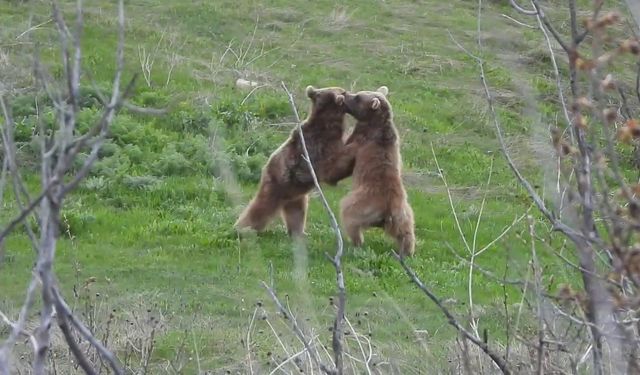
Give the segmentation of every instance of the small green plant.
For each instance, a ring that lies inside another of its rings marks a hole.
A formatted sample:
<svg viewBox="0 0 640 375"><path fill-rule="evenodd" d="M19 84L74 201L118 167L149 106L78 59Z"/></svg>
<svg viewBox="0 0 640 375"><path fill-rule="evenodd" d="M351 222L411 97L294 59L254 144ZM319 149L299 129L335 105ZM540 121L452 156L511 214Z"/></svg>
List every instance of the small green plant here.
<svg viewBox="0 0 640 375"><path fill-rule="evenodd" d="M41 113L46 109L52 107L52 101L47 95L30 93L15 97L11 103L11 107L13 115L16 119L37 115L39 109Z"/></svg>
<svg viewBox="0 0 640 375"><path fill-rule="evenodd" d="M119 152L120 152L120 147L116 144L109 141L108 141L103 144L98 153L98 157L100 158L111 157L115 155Z"/></svg>
<svg viewBox="0 0 640 375"><path fill-rule="evenodd" d="M126 144L123 148L123 152L127 155L130 161L135 164L142 164L145 159L145 154L143 150L137 145L133 144Z"/></svg>
<svg viewBox="0 0 640 375"><path fill-rule="evenodd" d="M181 153L176 150L176 145L170 142L162 151L157 161L153 163L152 169L156 175L164 176L181 175L185 175L193 173L194 168L189 160Z"/></svg>
<svg viewBox="0 0 640 375"><path fill-rule="evenodd" d="M62 217L62 225L61 229L66 235L70 237L74 237L83 233L88 230L91 225L96 221L96 216L88 212L73 210L74 209L63 212Z"/></svg>
<svg viewBox="0 0 640 375"><path fill-rule="evenodd" d="M122 180L123 185L129 188L129 189L147 191L152 190L158 187L162 182L160 178L153 176L124 176Z"/></svg>
<svg viewBox="0 0 640 375"><path fill-rule="evenodd" d="M14 140L17 142L29 142L32 138L36 131L36 125L32 118L21 118L16 121L14 131Z"/></svg>
<svg viewBox="0 0 640 375"><path fill-rule="evenodd" d="M227 129L234 131L246 131L258 122L255 114L251 112L248 108L235 100L231 100L227 99L220 102L215 109L216 116L220 119Z"/></svg>
<svg viewBox="0 0 640 375"><path fill-rule="evenodd" d="M131 162L126 154L120 151L111 156L103 158L95 163L91 171L91 176L103 176L113 178L124 176L128 174L131 166Z"/></svg>
<svg viewBox="0 0 640 375"><path fill-rule="evenodd" d="M100 192L108 189L109 183L108 179L104 176L91 176L86 179L82 185L83 188L89 191Z"/></svg>
<svg viewBox="0 0 640 375"><path fill-rule="evenodd" d="M208 110L201 106L194 106L185 102L180 102L177 107L172 110L167 119L162 121L163 126L167 129L182 134L194 134L209 135L211 128L212 116Z"/></svg>
<svg viewBox="0 0 640 375"><path fill-rule="evenodd" d="M252 183L257 183L260 179L262 168L266 162L267 158L264 154L245 155L241 154L232 156L233 163L233 167L237 177L240 181Z"/></svg>
<svg viewBox="0 0 640 375"><path fill-rule="evenodd" d="M156 91L143 91L134 98L135 102L144 107L164 108L168 103L168 98L166 94L162 92Z"/></svg>

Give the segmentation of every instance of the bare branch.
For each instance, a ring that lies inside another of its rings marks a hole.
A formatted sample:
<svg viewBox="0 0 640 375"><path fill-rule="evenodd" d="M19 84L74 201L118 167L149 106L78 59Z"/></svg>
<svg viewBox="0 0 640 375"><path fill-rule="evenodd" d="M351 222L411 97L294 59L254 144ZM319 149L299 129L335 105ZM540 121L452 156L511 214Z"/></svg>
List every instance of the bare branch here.
<svg viewBox="0 0 640 375"><path fill-rule="evenodd" d="M511 374L511 372L508 365L502 357L491 349L486 343L462 326L455 317L435 294L427 287L424 284L411 268L406 263L403 257L402 257L392 250L394 256L400 263L412 281L431 301L435 303L437 307L441 310L448 320L449 324L453 326L464 337L473 343L489 356L494 363L501 371L505 375Z"/></svg>
<svg viewBox="0 0 640 375"><path fill-rule="evenodd" d="M67 320L64 314L58 314L57 316L58 324L72 353L77 360L78 364L87 375L93 375L97 373L78 345L75 338L72 333Z"/></svg>
<svg viewBox="0 0 640 375"><path fill-rule="evenodd" d="M522 7L514 0L510 0L510 3L513 8L519 12L526 15L535 15L538 13L537 10L527 10Z"/></svg>
<svg viewBox="0 0 640 375"><path fill-rule="evenodd" d="M306 351L310 354L313 361L321 370L327 374L333 374L333 372L324 365L321 361L317 351L312 350L311 341L306 339L305 335L300 328L296 319L292 316L287 311L278 298L273 289L268 286L265 282L261 282L263 288L265 288L276 305L278 309L285 319L291 320L292 329L298 338L300 339L304 346Z"/></svg>
<svg viewBox="0 0 640 375"><path fill-rule="evenodd" d="M283 81L281 85L286 93L298 124L298 129L304 154L303 157L307 163L315 186L320 196L323 205L329 216L332 229L336 236L337 246L336 252L333 258L326 254L329 259L335 268L338 293L338 298L336 318L334 319L332 346L334 354L334 360L337 374L342 375L343 371L342 344L343 331L342 324L345 314L346 296L344 280L344 275L342 269L341 261L344 245L339 225L335 216L321 188L309 156L303 132L302 121L300 120L293 96L287 88Z"/></svg>
<svg viewBox="0 0 640 375"><path fill-rule="evenodd" d="M33 299L38 283L37 275L33 275L28 286L25 300L19 313L18 319L15 323L11 324L12 330L9 336L0 348L0 355L5 354L5 356L15 343L19 335L24 333L23 329L30 309L33 303ZM5 321L9 321L8 320L5 316Z"/></svg>
<svg viewBox="0 0 640 375"><path fill-rule="evenodd" d="M505 157L510 168L520 183L526 190L536 206L545 217L554 225L554 229L560 231L569 237L577 241L583 239L583 235L561 221L554 212L547 208L545 203L535 190L528 180L523 176L511 157L507 149L499 120L493 104L493 98L486 82L484 67L484 63L482 59L470 53L455 40L449 31L449 35L453 42L471 57L476 60L480 70L480 77L488 104L491 113L501 149L502 152Z"/></svg>
<svg viewBox="0 0 640 375"><path fill-rule="evenodd" d="M529 226L529 232L531 244L531 250L533 275L536 299L536 305L537 309L536 313L538 321L538 334L537 357L537 374L541 375L544 374L544 370L543 363L545 334L543 310L542 307L543 295L541 283L542 283L542 277L536 250L535 231L535 224L533 219L530 215L528 218Z"/></svg>
<svg viewBox="0 0 640 375"><path fill-rule="evenodd" d="M545 38L548 50L550 55L556 81L559 99L563 110L563 114L567 123L567 126L571 126L572 122L569 112L567 108L566 101L564 97L564 91L562 87L562 82L560 74L551 42L545 27L544 27L542 18L538 12L536 16L538 23L539 28L542 32ZM538 9L534 2L533 4L536 9Z"/></svg>
<svg viewBox="0 0 640 375"><path fill-rule="evenodd" d="M474 271L479 273L493 280L502 285L506 285L523 286L527 285L527 282L523 280L502 278L495 275L491 272L480 266L476 264L473 269ZM472 263L469 260L457 253L453 247L448 242L445 245L457 259L466 264L469 265Z"/></svg>
<svg viewBox="0 0 640 375"><path fill-rule="evenodd" d="M62 314L67 321L96 349L103 359L105 359L116 375L121 375L124 373L115 355L104 346L89 330L73 313L55 286L52 286L51 293L58 315Z"/></svg>
<svg viewBox="0 0 640 375"><path fill-rule="evenodd" d="M544 12L540 6L537 0L532 0L531 2L533 6L535 11L527 15L535 15L540 18L543 23L547 29L554 37L554 38L564 50L569 54L571 50L568 44L567 44L549 21L546 16Z"/></svg>
<svg viewBox="0 0 640 375"><path fill-rule="evenodd" d="M59 223L56 219L59 212L59 208L48 197L43 200L42 208L41 237L41 245L36 266L36 270L42 282L42 306L40 316L40 325L36 330L35 334L37 345L35 352L35 357L33 363L33 373L36 375L44 375L46 360L50 344L50 334L51 320L54 314L54 308L51 293L53 282L52 268L57 238L56 237Z"/></svg>
<svg viewBox="0 0 640 375"><path fill-rule="evenodd" d="M97 140L95 140L89 155L72 180L68 183L64 185L61 192L61 196L64 196L76 188L79 183L87 176L98 157L99 150L106 140L107 132L115 114L122 104L126 95L128 95L132 92L137 76L134 76L125 90L122 97L117 100L115 107L108 106L100 120L93 129L97 133ZM87 140L90 138L83 138L73 149L68 156L71 161L80 152L82 144L82 140Z"/></svg>
<svg viewBox="0 0 640 375"><path fill-rule="evenodd" d="M286 360L283 361L268 374L272 375L276 373L286 365L297 358L306 353L307 353L307 349L306 348L292 355L288 356Z"/></svg>
<svg viewBox="0 0 640 375"><path fill-rule="evenodd" d="M535 29L535 27L520 21L516 19L505 14L501 14L501 16L521 26L531 29Z"/></svg>
<svg viewBox="0 0 640 375"><path fill-rule="evenodd" d="M50 329L52 320L55 316L69 348L84 372L88 374L98 373L75 337L76 332L93 347L115 374L123 374L123 370L114 354L108 350L74 314L58 291L53 266L65 195L71 191L87 174L104 140L115 115L122 106L126 97L132 92L135 81L135 76L123 92L119 87L124 65L124 9L123 0L118 3L118 25L119 37L116 61L116 70L112 94L104 109L101 117L92 129L84 135L74 139L75 122L78 111L82 53L80 40L83 23L82 0L76 2L77 21L74 33L70 32L62 16L58 3L54 0L52 4L52 12L59 34L67 92L59 95L53 88L37 58L35 64L35 74L37 81L52 99L57 115L57 127L54 131L56 137L47 138L43 123L38 115L40 130L42 159L41 170L42 190L35 200L29 200L26 190L22 194L27 196L28 206L22 207L19 202L20 213L0 233L0 242L39 205L40 240L31 239L38 251L35 274L31 282L17 322L12 325L12 332L0 350L0 367L0 371L6 367L6 358L17 337L22 331L26 317L33 303L33 296L38 280L42 283L40 323L33 336L34 353L32 366L34 375L44 375L51 341ZM91 156L77 174L66 185L62 183L75 158L91 139ZM7 157L5 161L10 170L15 164L15 150L12 146L11 134L2 131ZM7 123L12 122L4 99L0 97L0 103ZM15 194L21 194L18 186ZM10 129L12 124L7 124L6 129Z"/></svg>
<svg viewBox="0 0 640 375"><path fill-rule="evenodd" d="M463 231L458 218L453 201L453 199L446 178L443 173L434 150L433 143L431 143L431 151L435 161L439 176L443 183L447 192L447 195L451 212L453 216L457 231L465 246L467 252L472 253L472 249L469 244Z"/></svg>
<svg viewBox="0 0 640 375"><path fill-rule="evenodd" d="M32 201L27 207L23 208L19 215L15 218L9 222L5 228L0 232L0 244L4 240L9 233L18 225L24 221L25 219L41 202L50 192L54 187L58 185L56 180L54 180Z"/></svg>
<svg viewBox="0 0 640 375"><path fill-rule="evenodd" d="M17 150L15 145L13 133L15 126L13 118L8 105L3 95L0 93L0 105L5 121L0 133L4 147L5 153L4 163L7 165L12 177L14 196L18 209L22 212L25 210L21 196L27 201L27 205L30 206L30 196L25 186L16 160ZM35 236L29 223L25 222L24 224L29 238L34 245L35 243ZM0 246L3 242L4 236L0 235ZM35 252L37 253L37 246L33 246ZM17 224L23 221L22 220L16 223Z"/></svg>
<svg viewBox="0 0 640 375"><path fill-rule="evenodd" d="M127 101L123 102L123 107L128 110L134 113L141 114L145 115L160 116L164 115L168 113L168 110L165 108L161 109L155 108L150 108L140 107L133 104Z"/></svg>

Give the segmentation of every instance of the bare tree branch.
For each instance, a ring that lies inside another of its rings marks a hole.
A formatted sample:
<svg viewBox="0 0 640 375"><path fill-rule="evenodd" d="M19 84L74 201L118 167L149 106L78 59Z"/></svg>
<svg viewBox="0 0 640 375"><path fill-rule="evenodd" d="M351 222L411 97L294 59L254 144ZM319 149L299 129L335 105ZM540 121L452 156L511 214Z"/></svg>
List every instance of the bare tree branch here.
<svg viewBox="0 0 640 375"><path fill-rule="evenodd" d="M36 288L38 284L36 275L33 275L28 286L24 303L23 304L19 313L18 320L14 323L10 322L8 318L3 315L5 322L11 326L11 332L0 348L0 373L5 374L9 374L9 355L18 338L21 334L29 337L34 349L38 346L33 336L24 330L25 325L28 313L32 306L33 305Z"/></svg>
<svg viewBox="0 0 640 375"><path fill-rule="evenodd" d="M406 263L403 257L392 250L394 256L400 263L414 284L431 300L435 303L437 307L441 310L448 320L449 324L453 326L464 338L469 340L482 350L486 354L487 354L504 375L512 374L509 366L501 356L493 351L486 343L462 326L455 317L435 294L427 287L424 284L411 268Z"/></svg>
<svg viewBox="0 0 640 375"><path fill-rule="evenodd" d="M300 119L294 99L292 95L283 82L281 82L281 86L286 93L298 124L298 129L303 150L304 155L302 156L307 163L315 186L320 196L323 205L329 216L332 229L335 234L337 243L334 257L326 255L334 266L336 273L336 280L338 291L338 300L336 317L334 321L333 330L332 348L334 353L334 360L337 374L342 375L343 371L343 351L342 347L343 331L342 323L343 323L345 314L346 296L344 278L341 262L344 245L339 225L335 216L321 188L311 161L309 155L303 133L302 122Z"/></svg>
<svg viewBox="0 0 640 375"><path fill-rule="evenodd" d="M29 194L24 184L16 159L17 151L13 134L15 126L11 112L4 96L0 93L0 106L5 120L3 126L0 130L2 141L5 151L4 163L6 163L10 172L13 185L14 197L19 210L24 211L24 205L21 196L27 201L27 205L31 206ZM24 221L27 234L32 243L35 243L35 236L29 223ZM0 246L2 245L4 236L0 235ZM37 247L33 246L34 250L37 254Z"/></svg>
<svg viewBox="0 0 640 375"><path fill-rule="evenodd" d="M68 322L66 318L62 313L57 315L58 324L72 353L77 360L78 364L87 375L93 375L97 374L93 367L82 351L79 347L75 337L73 335L69 326Z"/></svg>
<svg viewBox="0 0 640 375"><path fill-rule="evenodd" d="M510 0L510 2L511 6L519 12L526 15L534 15L538 14L537 10L527 10L522 7L514 0Z"/></svg>
<svg viewBox="0 0 640 375"><path fill-rule="evenodd" d="M103 359L105 359L116 375L122 375L124 373L114 354L105 347L81 321L77 318L64 300L57 288L53 287L51 291L58 315L64 315L64 319L69 323L96 349Z"/></svg>
<svg viewBox="0 0 640 375"><path fill-rule="evenodd" d="M554 38L563 49L566 53L571 53L572 50L570 46L566 43L547 18L544 12L540 6L537 0L531 0L532 4L536 11L537 17L539 17L547 29L553 36Z"/></svg>
<svg viewBox="0 0 640 375"><path fill-rule="evenodd" d="M30 203L28 207L24 207L18 216L11 220L6 226L0 233L0 245L6 237L15 227L23 222L29 214L33 211L58 183L57 181L52 181L36 198Z"/></svg>
<svg viewBox="0 0 640 375"><path fill-rule="evenodd" d="M37 58L35 64L36 81L52 99L58 125L54 130L55 136L48 137L38 111L41 145L41 170L42 190L34 200L29 199L26 190L22 194L27 197L28 204L25 208L18 202L20 212L0 233L0 244L9 233L39 207L37 215L40 228L40 239L31 238L34 247L38 250L34 277L31 282L17 322L11 324L12 330L8 338L0 349L0 371L9 368L6 360L18 335L22 333L26 317L33 304L36 286L40 280L42 302L39 325L32 336L34 351L32 370L35 375L44 375L51 341L50 332L52 320L55 316L71 352L82 370L89 375L99 373L85 352L80 347L75 331L94 348L115 374L120 375L124 373L117 359L74 314L59 292L53 268L65 196L75 188L87 175L107 135L108 130L117 112L121 109L126 98L132 92L135 81L135 76L123 91L119 88L124 66L124 0L118 1L118 42L116 54L116 67L113 89L109 102L105 103L102 115L93 128L79 138L74 135L79 104L82 52L80 40L83 27L83 9L82 0L76 1L76 26L74 32L70 32L57 2L52 0L52 14L57 26L63 65L66 92L58 95ZM15 161L16 153L12 143L12 135L3 130L3 141L6 155L5 161L9 168L15 170L14 181L20 181ZM91 156L74 176L67 175L77 155L91 141ZM12 119L4 98L0 98L6 124L5 129L11 129ZM16 195L22 193L17 185ZM68 177L70 182L63 184Z"/></svg>
<svg viewBox="0 0 640 375"><path fill-rule="evenodd" d="M486 82L483 60L476 56L470 53L454 39L451 33L448 34L454 43L476 61L480 70L480 77L492 117L502 152L505 157L510 168L517 178L520 183L527 191L536 206L545 217L554 225L554 229L560 231L572 239L579 240L583 239L583 235L568 226L559 219L555 213L548 208L543 200L538 194L528 180L522 174L516 165L508 152L500 124L493 103L493 99Z"/></svg>
<svg viewBox="0 0 640 375"><path fill-rule="evenodd" d="M265 282L261 282L263 288L265 288L276 305L278 309L285 319L290 320L292 325L292 329L296 335L302 342L304 346L306 351L310 354L313 361L321 370L327 374L333 374L333 371L327 368L321 361L317 351L313 350L311 345L311 341L306 338L304 334L300 328L296 319L292 316L287 311L278 298L273 289L268 286Z"/></svg>
<svg viewBox="0 0 640 375"><path fill-rule="evenodd" d="M539 28L542 32L545 38L546 43L548 48L556 80L556 84L559 98L561 106L562 106L563 114L567 123L567 126L571 126L572 122L567 106L566 101L564 97L564 91L562 86L562 82L560 74L551 42L542 20L542 17L538 11L536 14L536 19L537 19ZM533 6L537 11L539 9L536 4L532 2Z"/></svg>

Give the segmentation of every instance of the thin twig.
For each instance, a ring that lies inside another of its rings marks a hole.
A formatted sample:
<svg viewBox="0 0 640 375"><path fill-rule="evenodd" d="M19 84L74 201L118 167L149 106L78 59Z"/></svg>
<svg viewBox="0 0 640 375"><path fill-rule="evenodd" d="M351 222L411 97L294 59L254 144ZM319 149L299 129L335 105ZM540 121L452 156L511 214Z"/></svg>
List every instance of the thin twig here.
<svg viewBox="0 0 640 375"><path fill-rule="evenodd" d="M285 360L283 361L268 374L271 375L275 374L278 370L282 369L285 365L296 359L298 357L306 353L307 349L306 348L290 356Z"/></svg>
<svg viewBox="0 0 640 375"><path fill-rule="evenodd" d="M97 339L94 336L90 331L73 313L57 289L58 288L52 287L51 294L55 303L56 309L58 314L65 314L69 322L92 346L96 348L96 349L103 359L107 361L115 374L120 375L124 374L124 373L115 355L110 351Z"/></svg>
<svg viewBox="0 0 640 375"><path fill-rule="evenodd" d="M30 204L29 206L24 208L19 215L9 222L5 228L0 232L0 244L4 240L9 233L18 225L23 222L28 215L41 203L42 199L50 193L52 189L58 185L57 181L53 180Z"/></svg>
<svg viewBox="0 0 640 375"><path fill-rule="evenodd" d="M344 319L346 300L346 295L344 279L341 262L344 246L342 236L338 222L321 188L312 163L310 159L303 132L302 122L301 122L294 99L291 93L287 88L284 82L281 82L281 86L286 93L298 124L298 129L303 151L303 157L308 165L315 186L318 192L324 207L329 217L332 229L335 235L337 244L334 257L326 255L333 265L336 272L336 280L338 292L338 296L337 311L333 326L332 339L332 345L336 370L337 375L342 375L343 371L342 345L343 331L342 323Z"/></svg>
<svg viewBox="0 0 640 375"><path fill-rule="evenodd" d="M303 344L306 350L311 356L311 357L314 362L321 370L327 374L332 374L333 372L324 365L321 361L317 351L312 350L311 344L311 340L307 340L304 334L298 324L297 320L287 312L287 310L278 298L273 289L268 286L265 282L261 282L262 286L266 289L271 298L274 302L282 315L291 322L291 327L293 331Z"/></svg>
<svg viewBox="0 0 640 375"><path fill-rule="evenodd" d="M529 232L531 244L532 264L536 297L538 328L537 362L537 374L542 375L544 372L543 362L544 350L544 321L542 307L543 296L541 287L542 277L536 251L535 230L535 224L533 219L530 215L528 218L529 226Z"/></svg>
<svg viewBox="0 0 640 375"><path fill-rule="evenodd" d="M51 18L41 23L31 27L26 30L17 36L16 37L15 39L17 40L21 38L32 31L36 30L49 23L53 20Z"/></svg>
<svg viewBox="0 0 640 375"><path fill-rule="evenodd" d="M527 191L530 197L540 212L554 225L554 229L563 233L576 242L581 241L585 241L592 242L593 238L587 238L582 234L567 225L558 219L556 213L550 210L528 180L523 176L508 152L502 131L502 128L493 104L493 98L490 92L486 81L483 60L469 52L457 42L451 33L448 34L454 43L471 57L476 60L480 70L480 77L481 81L493 120L498 138L502 153L505 157L510 168L515 175L519 182Z"/></svg>
<svg viewBox="0 0 640 375"><path fill-rule="evenodd" d="M527 10L523 8L514 0L510 0L510 4L511 4L513 8L522 13L526 15L536 15L538 11L534 10Z"/></svg>
<svg viewBox="0 0 640 375"><path fill-rule="evenodd" d="M501 16L521 26L526 27L531 29L535 29L535 27L528 24L522 22L505 14L501 14Z"/></svg>
<svg viewBox="0 0 640 375"><path fill-rule="evenodd" d="M257 305L254 310L253 314L248 327L246 337L245 344L247 351L248 361L250 373L253 374L253 367L251 353L251 331L253 327L258 310L258 309Z"/></svg>
<svg viewBox="0 0 640 375"><path fill-rule="evenodd" d="M462 229L461 225L459 221L451 193L445 176L441 169L432 143L431 144L431 151L434 158L434 162L436 163L436 167L439 175L445 187L447 194L449 204L456 226L456 228L465 246L466 250L470 253L472 252L471 248Z"/></svg>
<svg viewBox="0 0 640 375"><path fill-rule="evenodd" d="M7 357L9 352L12 348L20 334L24 334L24 327L27 319L28 313L33 304L36 288L38 284L38 280L36 275L33 275L29 283L24 301L18 316L18 320L13 324L11 324L12 330L0 349L0 357ZM33 340L33 336L29 335L32 340Z"/></svg>
<svg viewBox="0 0 640 375"><path fill-rule="evenodd" d="M392 250L393 255L400 263L412 281L431 301L435 303L437 307L441 310L447 319L449 324L453 326L458 332L473 343L492 359L495 365L506 375L511 374L509 366L500 355L494 352L486 343L462 326L455 317L435 294L427 287L425 285L415 273L406 263L403 257L402 257Z"/></svg>
<svg viewBox="0 0 640 375"><path fill-rule="evenodd" d="M560 102L562 107L564 116L567 123L567 126L571 126L572 122L567 107L566 102L563 91L561 78L553 49L551 43L550 39L546 30L543 23L540 13L536 13L536 19L537 19L539 28L542 32L545 38L551 59L552 64L553 68ZM535 9L538 9L535 3L531 2Z"/></svg>

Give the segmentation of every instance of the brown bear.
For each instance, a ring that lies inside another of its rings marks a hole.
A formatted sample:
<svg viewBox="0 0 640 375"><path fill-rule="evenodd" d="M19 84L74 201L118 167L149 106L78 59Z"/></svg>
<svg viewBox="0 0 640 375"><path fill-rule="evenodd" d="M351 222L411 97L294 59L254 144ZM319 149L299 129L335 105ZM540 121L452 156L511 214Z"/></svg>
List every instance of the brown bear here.
<svg viewBox="0 0 640 375"><path fill-rule="evenodd" d="M315 187L308 164L303 158L304 152L297 127L291 133L289 137L278 149L274 151L263 168L257 194L241 214L234 226L238 230L250 228L258 232L264 230L268 223L280 212L290 236L295 237L304 235L309 192ZM301 126L310 158L319 181L334 185L351 174L350 166L341 170L334 167L334 158L340 155L344 144L343 138L345 126L344 88L332 87L317 89L310 85L306 89L306 94L311 101L311 109L308 117Z"/></svg>
<svg viewBox="0 0 640 375"><path fill-rule="evenodd" d="M415 249L414 220L413 211L407 200L407 196L401 177L401 158L398 133L393 122L392 107L387 99L388 89L385 85L374 91L362 91L355 93L345 93L344 104L347 112L357 120L355 128L347 141L341 157L334 164L334 168L348 170L352 166L353 184L351 192L341 200L341 219L347 233L354 245L361 246L363 242L362 230L372 227L379 227L396 240L401 256L413 256Z"/></svg>

